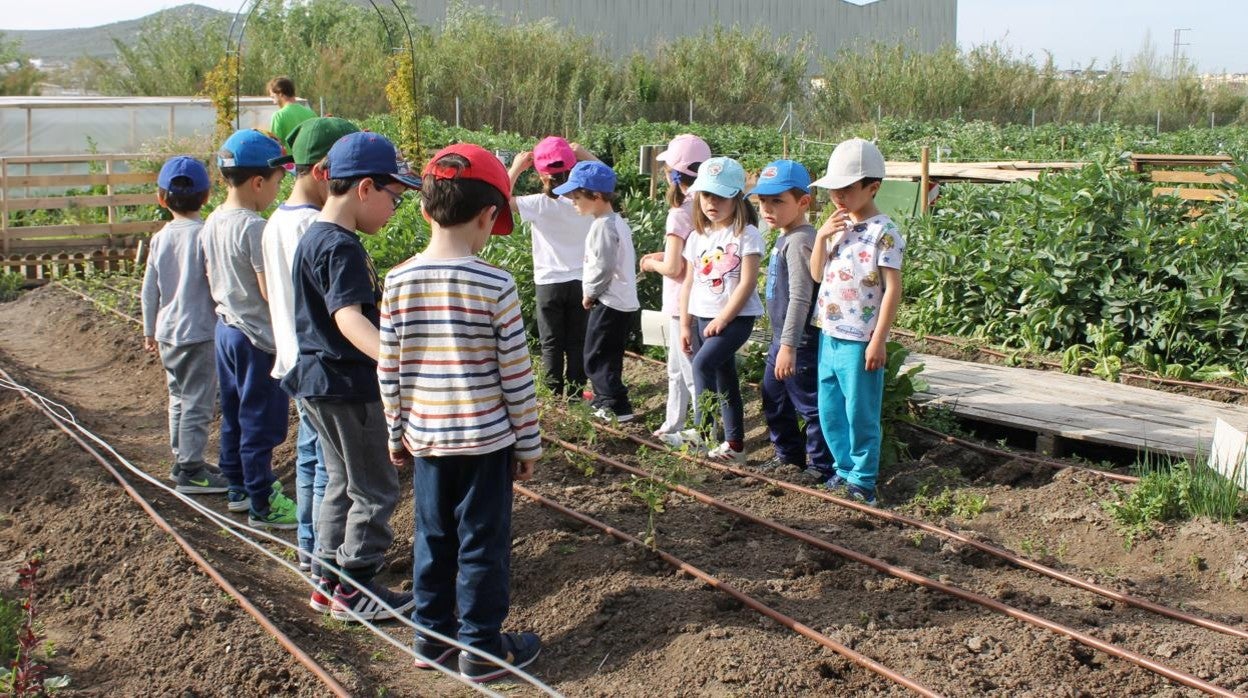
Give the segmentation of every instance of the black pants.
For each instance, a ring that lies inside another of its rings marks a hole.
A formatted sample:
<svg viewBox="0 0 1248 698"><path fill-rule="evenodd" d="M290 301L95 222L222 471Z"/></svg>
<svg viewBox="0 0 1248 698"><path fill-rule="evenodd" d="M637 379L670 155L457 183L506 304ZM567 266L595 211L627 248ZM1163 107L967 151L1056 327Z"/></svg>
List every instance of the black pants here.
<svg viewBox="0 0 1248 698"><path fill-rule="evenodd" d="M617 415L632 414L632 407L628 400L627 389L622 380L623 361L627 338L635 312L622 312L598 303L590 312L585 345L585 370L592 384L594 395L593 406L597 408L607 408Z"/></svg>
<svg viewBox="0 0 1248 698"><path fill-rule="evenodd" d="M582 285L579 280L559 283L536 285L536 312L541 351L541 360L547 386L557 395L563 393L578 396L586 380L584 350L588 314L582 304Z"/></svg>

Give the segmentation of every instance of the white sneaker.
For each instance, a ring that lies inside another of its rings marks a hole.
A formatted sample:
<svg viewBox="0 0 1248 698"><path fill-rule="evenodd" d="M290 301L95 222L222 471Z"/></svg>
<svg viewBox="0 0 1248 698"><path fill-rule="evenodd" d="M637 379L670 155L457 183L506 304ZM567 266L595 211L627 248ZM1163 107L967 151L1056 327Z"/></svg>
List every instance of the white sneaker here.
<svg viewBox="0 0 1248 698"><path fill-rule="evenodd" d="M746 465L747 461L747 456L745 451L734 451L727 442L724 442L707 452L707 457L711 459L741 466Z"/></svg>
<svg viewBox="0 0 1248 698"><path fill-rule="evenodd" d="M609 409L604 407L600 407L593 412L594 416L599 419L605 422L625 423L635 420L635 414L631 413L621 415L613 412Z"/></svg>

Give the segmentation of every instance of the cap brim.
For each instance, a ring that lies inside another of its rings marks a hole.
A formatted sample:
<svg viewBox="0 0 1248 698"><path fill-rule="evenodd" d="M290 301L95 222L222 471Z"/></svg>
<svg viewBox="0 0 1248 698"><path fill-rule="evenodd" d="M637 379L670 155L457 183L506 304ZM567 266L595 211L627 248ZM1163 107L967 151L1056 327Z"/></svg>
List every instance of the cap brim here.
<svg viewBox="0 0 1248 698"><path fill-rule="evenodd" d="M789 191L795 188L804 190L809 194L809 190L796 184L792 183L787 184L783 183L769 183L759 185L747 193L747 196L752 196L761 195L768 196L779 195Z"/></svg>
<svg viewBox="0 0 1248 698"><path fill-rule="evenodd" d="M848 187L865 178L865 176L828 175L813 182L810 186L836 190Z"/></svg>
<svg viewBox="0 0 1248 698"><path fill-rule="evenodd" d="M410 189L420 190L422 186L422 180L420 177L411 175L401 175L395 174L390 176L397 181Z"/></svg>
<svg viewBox="0 0 1248 698"><path fill-rule="evenodd" d="M289 164L294 164L294 156L288 154L276 158L272 158L268 161L269 167L283 167Z"/></svg>
<svg viewBox="0 0 1248 698"><path fill-rule="evenodd" d="M579 184L569 181L552 189L552 193L560 196L564 196L581 187Z"/></svg>
<svg viewBox="0 0 1248 698"><path fill-rule="evenodd" d="M510 206L501 210L498 216L491 231L491 235L508 235L512 233L514 228L514 218Z"/></svg>
<svg viewBox="0 0 1248 698"><path fill-rule="evenodd" d="M744 190L729 187L718 184L704 184L700 186L695 183L689 190L690 192L703 191L724 198L732 198Z"/></svg>

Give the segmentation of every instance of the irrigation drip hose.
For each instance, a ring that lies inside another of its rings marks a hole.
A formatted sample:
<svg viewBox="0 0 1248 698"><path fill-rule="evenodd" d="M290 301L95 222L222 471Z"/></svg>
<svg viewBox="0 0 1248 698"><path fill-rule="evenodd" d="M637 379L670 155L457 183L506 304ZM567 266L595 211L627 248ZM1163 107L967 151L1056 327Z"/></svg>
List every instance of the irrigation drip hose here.
<svg viewBox="0 0 1248 698"><path fill-rule="evenodd" d="M350 692L312 658L300 648L203 557L137 492L117 469L96 450L63 424L56 416L28 395L22 392L22 397L43 414L105 468L114 477L124 490L149 516L159 528L169 534L177 544L196 564L206 574L247 612L289 653L312 673L336 696L350 698ZM10 382L15 382L7 372L0 368L0 378Z"/></svg>
<svg viewBox="0 0 1248 698"><path fill-rule="evenodd" d="M59 282L55 282L58 287L87 301L99 308L106 310L123 319L142 326L141 321L114 308L105 304L98 300L86 294L80 292L58 281Z"/></svg>
<svg viewBox="0 0 1248 698"><path fill-rule="evenodd" d="M1233 697L1238 695L1187 673L1167 666L1135 652L1117 646L1050 620L1008 605L986 596L937 581L815 537L785 525L756 515L693 489L668 481L653 474L554 437L542 436L543 440L570 451L586 455L622 471L664 484L670 490L820 549L914 584L935 590L1067 637L1087 646L1139 666L1180 684L1218 696Z"/></svg>
<svg viewBox="0 0 1248 698"><path fill-rule="evenodd" d="M513 489L523 496L562 515L598 529L619 540L649 550L669 565L736 599L746 606L785 627L837 653L855 664L909 689L920 695L932 697L941 695L859 653L804 624L768 606L732 586L668 553L656 548L650 548L637 538L581 513L563 506L518 484L513 484Z"/></svg>
<svg viewBox="0 0 1248 698"><path fill-rule="evenodd" d="M1213 631L1248 640L1248 630L1187 613L1078 578L1005 549L920 520L836 496L825 490L817 490L724 464L678 452L671 452L676 456L709 468L739 477L752 479L790 491L815 497L877 518L915 528L967 545L1004 561L1106 598ZM662 445L604 424L602 430L655 450L665 450Z"/></svg>

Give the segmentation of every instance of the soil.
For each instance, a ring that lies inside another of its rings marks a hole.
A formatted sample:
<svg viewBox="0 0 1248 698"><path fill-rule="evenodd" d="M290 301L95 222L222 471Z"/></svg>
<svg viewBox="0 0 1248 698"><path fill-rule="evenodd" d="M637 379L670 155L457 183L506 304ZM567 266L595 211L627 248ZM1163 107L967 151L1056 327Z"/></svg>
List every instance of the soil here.
<svg viewBox="0 0 1248 698"><path fill-rule="evenodd" d="M44 551L37 596L43 633L56 645L48 675L69 675L68 695L326 695L326 691L192 564L93 460L12 391L2 391L0 409L0 595L18 597L13 572L33 549ZM568 696L645 696L902 695L908 693L659 561L643 546L624 544L517 496L513 526L511 629L540 632L545 647L532 672ZM1194 691L1061 636L880 573L669 492L654 522L657 545L918 682L947 695L1197 695ZM1248 605L1248 525L1196 521L1161 527L1129 549L1099 502L1114 498L1110 483L1093 475L982 456L915 434L906 434L911 459L884 472L881 505L921 516L912 496L944 488L988 497L987 509L976 517L924 517L1037 558L1068 573L1240 627ZM1248 693L1248 642L1145 613L1004 565L971 549L750 479L689 468L691 486L815 536L1034 612L1240 693ZM159 361L142 353L134 326L107 317L57 288L44 288L0 307L0 366L26 384L65 405L133 462L160 478L169 472L163 375ZM142 483L137 489L272 620L357 695L468 695L469 691L443 677L413 670L408 657L362 630L320 618L306 606L307 588L298 576L220 533L173 499ZM651 510L630 488L630 478L599 463L589 475L583 463L552 447L540 464L531 489L631 533L645 535ZM626 377L647 424L661 419L665 377L658 367L630 360ZM410 585L412 515L409 491L393 520L396 536L383 582ZM672 461L596 432L592 448L646 468L673 468ZM771 455L756 399L747 405L752 464ZM544 414L548 433L587 441L588 430L551 407ZM290 444L276 453L278 476L293 480ZM503 688L510 695L538 695L517 683ZM409 643L410 632L391 624L394 636ZM649 430L640 422L627 427L639 436Z"/></svg>

